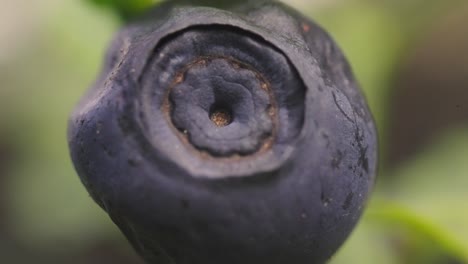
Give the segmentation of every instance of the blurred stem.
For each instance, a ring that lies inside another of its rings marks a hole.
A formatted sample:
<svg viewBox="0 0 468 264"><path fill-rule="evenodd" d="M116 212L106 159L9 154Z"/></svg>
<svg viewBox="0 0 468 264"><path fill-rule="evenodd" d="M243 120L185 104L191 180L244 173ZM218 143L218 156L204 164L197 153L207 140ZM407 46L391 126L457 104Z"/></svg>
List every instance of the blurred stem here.
<svg viewBox="0 0 468 264"><path fill-rule="evenodd" d="M468 262L468 252L466 252L463 246L459 244L455 238L449 234L442 228L437 225L432 223L427 219L415 212L396 203L382 200L374 201L367 213L367 217L375 221L380 224L384 223L394 225L401 226L413 231L421 237L425 237L434 242L445 252L462 260Z"/></svg>

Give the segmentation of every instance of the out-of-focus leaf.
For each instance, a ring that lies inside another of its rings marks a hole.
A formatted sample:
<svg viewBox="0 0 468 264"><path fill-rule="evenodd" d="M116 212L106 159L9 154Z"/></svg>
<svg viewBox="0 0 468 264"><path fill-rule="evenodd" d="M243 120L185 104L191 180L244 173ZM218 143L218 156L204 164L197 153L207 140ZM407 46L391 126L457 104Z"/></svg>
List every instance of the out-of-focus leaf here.
<svg viewBox="0 0 468 264"><path fill-rule="evenodd" d="M140 14L157 2L160 2L157 0L86 0L92 2L97 5L106 7L111 9L120 16L123 20L127 20L131 19Z"/></svg>

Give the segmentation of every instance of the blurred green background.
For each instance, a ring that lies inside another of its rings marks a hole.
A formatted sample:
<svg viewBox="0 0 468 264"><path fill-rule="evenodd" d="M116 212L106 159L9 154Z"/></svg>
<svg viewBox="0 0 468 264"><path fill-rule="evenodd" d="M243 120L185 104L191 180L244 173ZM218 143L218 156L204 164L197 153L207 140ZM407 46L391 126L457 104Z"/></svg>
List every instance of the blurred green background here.
<svg viewBox="0 0 468 264"><path fill-rule="evenodd" d="M326 28L344 50L367 97L379 128L381 158L378 184L363 218L351 237L330 262L334 264L360 263L399 264L403 263L456 264L468 263L468 26L468 1L464 0L301 0L290 0L285 2L303 11ZM68 115L76 102L89 86L99 71L103 54L113 34L124 21L156 2L151 0L2 0L0 12L0 263L70 263L74 264L103 263L135 264L142 263L107 216L89 197L74 171L68 155L66 129Z"/></svg>

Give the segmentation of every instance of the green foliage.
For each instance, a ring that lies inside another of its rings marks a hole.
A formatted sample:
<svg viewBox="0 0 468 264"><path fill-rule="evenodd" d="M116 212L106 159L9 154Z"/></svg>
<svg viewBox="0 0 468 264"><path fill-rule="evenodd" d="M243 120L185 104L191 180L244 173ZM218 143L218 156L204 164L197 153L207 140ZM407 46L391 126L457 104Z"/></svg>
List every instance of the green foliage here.
<svg viewBox="0 0 468 264"><path fill-rule="evenodd" d="M87 0L95 4L109 8L114 12L119 15L122 19L126 21L131 19L135 17L153 5L158 0Z"/></svg>

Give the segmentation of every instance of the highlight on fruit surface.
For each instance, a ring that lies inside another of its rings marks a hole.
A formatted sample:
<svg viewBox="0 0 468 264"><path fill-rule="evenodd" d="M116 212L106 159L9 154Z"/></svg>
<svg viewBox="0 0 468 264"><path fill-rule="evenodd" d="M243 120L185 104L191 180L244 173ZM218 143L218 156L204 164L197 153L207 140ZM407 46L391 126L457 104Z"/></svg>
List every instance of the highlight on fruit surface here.
<svg viewBox="0 0 468 264"><path fill-rule="evenodd" d="M332 256L349 235L360 217L375 179L377 157L376 134L374 123L363 96L342 53L325 31L309 19L281 3L260 1L252 4L235 5L225 9L167 2L157 7L142 18L124 27L117 35L108 53L103 72L72 114L69 124L69 142L72 158L79 176L92 197L111 217L141 256L149 263L204 264L218 263L229 264L287 263L292 264L323 263Z"/></svg>

